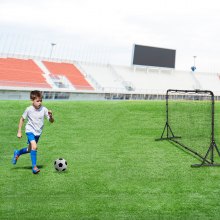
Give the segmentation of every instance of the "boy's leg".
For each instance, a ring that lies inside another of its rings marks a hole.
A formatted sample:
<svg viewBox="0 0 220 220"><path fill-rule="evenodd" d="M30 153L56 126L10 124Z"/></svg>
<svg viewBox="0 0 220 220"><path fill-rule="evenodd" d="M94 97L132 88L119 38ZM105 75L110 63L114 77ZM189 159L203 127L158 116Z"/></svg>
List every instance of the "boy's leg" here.
<svg viewBox="0 0 220 220"><path fill-rule="evenodd" d="M37 160L37 144L35 140L31 140L33 141L30 141L31 146L30 157L31 155L32 166L32 170L35 175L37 173L41 171L37 168L36 164Z"/></svg>
<svg viewBox="0 0 220 220"><path fill-rule="evenodd" d="M30 153L29 148L29 146L26 147L19 150L18 155L19 156L23 154Z"/></svg>
<svg viewBox="0 0 220 220"><path fill-rule="evenodd" d="M12 160L12 164L16 165L14 164L16 164L19 157L18 153L19 155L19 150L15 150L14 153Z"/></svg>
<svg viewBox="0 0 220 220"><path fill-rule="evenodd" d="M30 153L30 149L29 151L30 147L30 146L23 148L19 150L15 150L14 153L14 155L12 159L12 163L15 165L16 164L18 159L20 155L28 153Z"/></svg>

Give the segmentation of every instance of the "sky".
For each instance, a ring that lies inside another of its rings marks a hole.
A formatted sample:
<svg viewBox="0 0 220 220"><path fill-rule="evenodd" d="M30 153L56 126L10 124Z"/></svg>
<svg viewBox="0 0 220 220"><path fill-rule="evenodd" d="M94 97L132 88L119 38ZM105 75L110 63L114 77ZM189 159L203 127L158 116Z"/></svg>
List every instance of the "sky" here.
<svg viewBox="0 0 220 220"><path fill-rule="evenodd" d="M133 1L117 0L12 0L0 0L0 54L23 54L37 56L58 58L62 59L83 60L91 62L108 63L122 65L131 65L133 46L135 44L172 49L176 50L176 70L189 70L194 64L194 60L198 71L207 72L220 72L220 3L216 0L137 0ZM51 47L51 43L57 44Z"/></svg>

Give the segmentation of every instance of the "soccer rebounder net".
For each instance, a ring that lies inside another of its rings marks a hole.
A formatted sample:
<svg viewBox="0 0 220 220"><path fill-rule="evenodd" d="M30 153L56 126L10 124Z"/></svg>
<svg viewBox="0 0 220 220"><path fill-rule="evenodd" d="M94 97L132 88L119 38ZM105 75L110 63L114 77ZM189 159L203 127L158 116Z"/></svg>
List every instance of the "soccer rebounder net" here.
<svg viewBox="0 0 220 220"><path fill-rule="evenodd" d="M214 99L214 95L212 91L202 90L170 90L172 89L166 91L166 120L165 125L160 138L155 140L167 140L178 145L178 146L182 147L193 154L199 159L201 160L201 163L192 165L193 166L220 166L220 164L215 162L215 153L220 158L220 153L215 140L215 121L214 117L215 113Z"/></svg>

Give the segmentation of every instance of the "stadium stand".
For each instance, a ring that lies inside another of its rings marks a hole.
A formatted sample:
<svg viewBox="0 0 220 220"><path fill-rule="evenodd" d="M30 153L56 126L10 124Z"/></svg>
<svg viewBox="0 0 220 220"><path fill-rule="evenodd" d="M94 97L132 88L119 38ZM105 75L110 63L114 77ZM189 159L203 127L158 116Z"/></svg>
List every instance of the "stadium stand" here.
<svg viewBox="0 0 220 220"><path fill-rule="evenodd" d="M29 59L25 60L26 59L6 58L0 58L0 86L4 86L25 87L29 87L34 88L32 87L43 88L50 88L52 87L48 84L43 76L43 73L39 67L35 64L33 60Z"/></svg>
<svg viewBox="0 0 220 220"><path fill-rule="evenodd" d="M130 66L123 66L106 64L102 64L74 61L68 61L60 60L58 61L35 58L31 59L23 59L14 57L12 58L2 57L0 60L0 99L26 99L29 90L38 89L44 91L46 99L76 99L80 100L85 99L158 99L164 99L165 95L167 89L173 89L188 90L192 89L211 90L220 98L220 74L214 73L205 73L199 72L181 71L173 69L165 69ZM8 96L5 95L7 92Z"/></svg>
<svg viewBox="0 0 220 220"><path fill-rule="evenodd" d="M120 92L126 91L125 87L122 83L122 77L116 72L114 72L114 69L109 65L99 65L91 63L81 63L82 68L96 80L101 86L103 91L109 92L110 91L115 92L119 91Z"/></svg>
<svg viewBox="0 0 220 220"><path fill-rule="evenodd" d="M85 78L84 76L73 64L69 63L62 63L46 61L41 61L50 72L52 74L50 75L53 79L57 78L62 79L60 78L64 77L69 81L72 83L73 87L77 90L94 90L94 89ZM65 83L63 85L65 88ZM62 85L58 87L61 87L62 89Z"/></svg>
<svg viewBox="0 0 220 220"><path fill-rule="evenodd" d="M218 92L220 91L220 79L218 74L216 73L208 73L198 72L194 74L196 78L199 82L201 86L202 89L206 90L210 90Z"/></svg>
<svg viewBox="0 0 220 220"><path fill-rule="evenodd" d="M126 80L132 83L136 89L135 90L136 92L155 93L161 93L159 94L165 93L167 89L173 88L178 89L192 89L197 86L196 85L195 81L194 81L191 73L189 72L177 71L163 71L165 72L158 70L148 70L145 68L140 68L134 69L136 68L132 67L115 66L115 70Z"/></svg>

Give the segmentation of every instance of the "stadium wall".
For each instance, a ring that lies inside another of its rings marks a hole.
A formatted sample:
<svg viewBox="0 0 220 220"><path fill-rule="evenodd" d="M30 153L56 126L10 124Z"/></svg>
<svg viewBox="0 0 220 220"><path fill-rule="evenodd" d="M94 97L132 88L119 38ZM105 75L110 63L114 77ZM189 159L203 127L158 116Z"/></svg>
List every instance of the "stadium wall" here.
<svg viewBox="0 0 220 220"><path fill-rule="evenodd" d="M46 100L67 100L65 101L72 100L125 100L161 100L165 99L165 93L163 94L149 93L142 93L126 92L128 93L120 92L107 92L89 91L85 91L57 90L52 89L32 88L18 88L11 87L7 88L0 88L0 100L29 100L30 91L35 90L39 90L43 92L43 98Z"/></svg>
<svg viewBox="0 0 220 220"><path fill-rule="evenodd" d="M0 100L30 100L29 96L31 91L35 89L42 91L44 100L48 100L54 101L52 100L75 101L73 100L78 101L76 100L83 101L91 101L118 100L165 100L166 98L166 94L147 94L141 93L143 94L133 93L117 93L95 92L86 92L84 91L80 92L72 91L50 90L46 90L48 89L43 90L38 88L28 89L27 88L23 89L19 88L19 89L10 88L12 89L0 89ZM182 97L178 96L174 97L172 98L174 99L182 99ZM215 96L215 100L220 100L220 96ZM195 97L191 99L197 99L196 95Z"/></svg>
<svg viewBox="0 0 220 220"><path fill-rule="evenodd" d="M105 95L101 93L92 93L86 92L88 93L82 92L69 91L53 90L42 90L42 88L23 89L19 88L20 89L11 88L9 89L0 89L0 100L29 100L30 98L30 91L37 89L43 92L44 99L47 100L105 100Z"/></svg>

